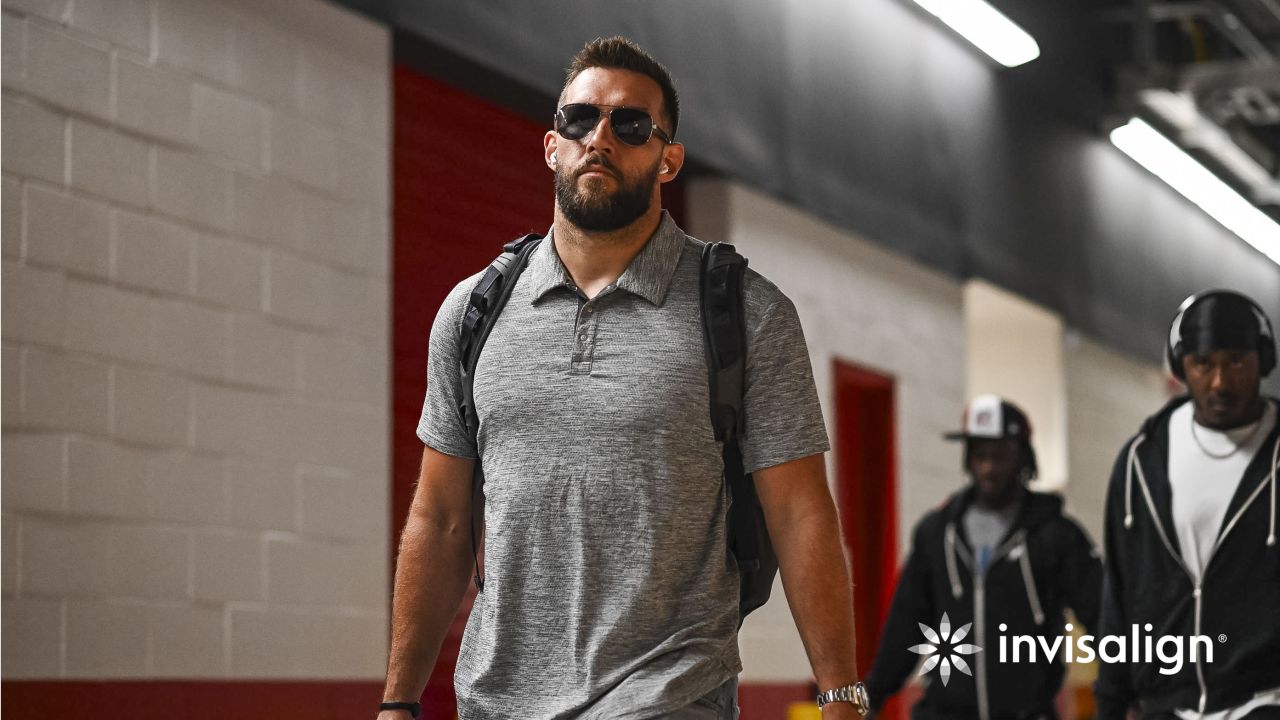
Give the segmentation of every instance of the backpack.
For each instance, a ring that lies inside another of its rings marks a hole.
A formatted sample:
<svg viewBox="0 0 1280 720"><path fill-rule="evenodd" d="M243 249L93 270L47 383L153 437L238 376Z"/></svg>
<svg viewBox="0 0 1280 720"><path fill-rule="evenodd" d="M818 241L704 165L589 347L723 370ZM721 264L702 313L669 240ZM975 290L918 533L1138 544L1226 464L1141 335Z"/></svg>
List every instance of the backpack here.
<svg viewBox="0 0 1280 720"><path fill-rule="evenodd" d="M778 566L752 476L744 472L740 441L746 426L743 406L746 353L744 282L747 261L728 243L707 243L702 250L700 278L700 303L711 401L709 409L716 440L722 442L723 475L729 491L728 545L740 573L739 626L748 614L768 601ZM528 260L543 238L532 233L505 244L503 253L489 265L470 293L460 332L460 369L463 395L459 411L469 434L476 438L479 424L473 396L474 375L482 349ZM474 581L478 590L483 592L484 581L478 557L477 519L484 479L481 464L477 461L472 483L473 501L471 540L476 569Z"/></svg>

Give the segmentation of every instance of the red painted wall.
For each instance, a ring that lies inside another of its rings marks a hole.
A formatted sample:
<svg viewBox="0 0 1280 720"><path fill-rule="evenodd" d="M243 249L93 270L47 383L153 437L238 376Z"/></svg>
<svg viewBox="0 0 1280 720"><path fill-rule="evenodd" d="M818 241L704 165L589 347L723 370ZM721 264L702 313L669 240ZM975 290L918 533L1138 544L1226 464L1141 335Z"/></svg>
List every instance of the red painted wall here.
<svg viewBox="0 0 1280 720"><path fill-rule="evenodd" d="M542 161L541 142L545 127L405 66L396 65L394 75L392 346L393 410L392 546L394 555L419 471L422 445L415 434L426 386L425 373L430 325L447 293L460 281L484 268L501 250L502 244L526 232L544 232L550 226L553 203L552 174ZM473 587L452 627L425 696L424 718L453 718L454 712L452 676L467 612L475 593Z"/></svg>

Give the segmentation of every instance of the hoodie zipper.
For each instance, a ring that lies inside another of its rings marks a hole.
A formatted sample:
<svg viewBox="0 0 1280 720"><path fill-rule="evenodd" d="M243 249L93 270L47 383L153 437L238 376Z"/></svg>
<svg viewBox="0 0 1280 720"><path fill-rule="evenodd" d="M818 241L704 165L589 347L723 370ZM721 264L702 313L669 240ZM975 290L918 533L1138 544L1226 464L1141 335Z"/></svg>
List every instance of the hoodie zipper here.
<svg viewBox="0 0 1280 720"><path fill-rule="evenodd" d="M1166 549L1184 571L1194 587L1193 593L1194 605L1194 636L1201 636L1202 612L1203 578L1219 548L1238 520L1257 498L1266 484L1276 482L1275 469L1271 470L1271 477L1261 483L1251 496L1245 501L1219 536L1204 563L1204 569L1199 580L1195 578L1179 553L1174 551L1156 510L1139 459L1136 454L1136 445L1143 442L1144 436L1140 436L1134 443L1132 458L1132 469L1136 471L1137 477L1150 514ZM1200 691L1198 711L1203 713L1207 704L1207 685L1200 656L1197 654L1195 664ZM1280 439L1277 446L1273 451L1273 455L1280 450ZM1259 452L1265 451L1259 447Z"/></svg>
<svg viewBox="0 0 1280 720"><path fill-rule="evenodd" d="M1194 605L1194 635L1200 635L1202 597L1202 581L1195 578L1179 553L1175 552L1170 542L1154 505L1145 476L1136 453L1136 445L1146 437L1138 437L1132 450L1132 470L1135 470L1148 510L1166 550L1184 572L1194 587L1193 593ZM1195 664L1200 692L1198 707L1202 713L1207 701L1207 687L1198 653ZM1205 566L1206 570L1208 566L1207 560Z"/></svg>
<svg viewBox="0 0 1280 720"><path fill-rule="evenodd" d="M1025 542L1025 527L995 550L984 568L980 567L975 558L970 558L969 562L972 572L974 588L974 633L976 644L980 647L987 648L985 633L985 579L986 569L1005 557L1014 548L1020 546L1024 556L1028 554ZM975 658L977 669L975 683L980 720L990 720L989 701L989 690L987 685L986 652L979 652ZM952 554L959 555L960 546L956 541L956 531L954 523L948 523L945 531L949 570L954 569ZM1024 565L1024 580L1033 612L1037 618L1043 618L1033 581L1028 581L1029 565ZM958 586L958 580L953 585L953 592Z"/></svg>
<svg viewBox="0 0 1280 720"><path fill-rule="evenodd" d="M975 633L979 641L979 647L987 648L985 637L985 573L977 573L975 562L974 585L974 591ZM977 657L978 672L975 682L980 720L990 720L985 652L978 652Z"/></svg>

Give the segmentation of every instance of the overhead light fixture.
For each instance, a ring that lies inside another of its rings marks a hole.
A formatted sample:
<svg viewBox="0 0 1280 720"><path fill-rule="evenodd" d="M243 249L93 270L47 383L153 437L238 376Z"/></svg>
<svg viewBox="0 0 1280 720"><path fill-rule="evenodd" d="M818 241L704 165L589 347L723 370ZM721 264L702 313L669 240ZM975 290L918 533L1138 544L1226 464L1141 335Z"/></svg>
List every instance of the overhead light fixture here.
<svg viewBox="0 0 1280 720"><path fill-rule="evenodd" d="M1135 118L1111 132L1110 139L1115 146L1207 213L1219 223L1280 266L1280 225L1145 121Z"/></svg>
<svg viewBox="0 0 1280 720"><path fill-rule="evenodd" d="M1267 204L1280 205L1280 178L1275 177L1261 164L1244 150L1223 127L1204 115L1197 106L1195 97L1189 91L1178 92L1157 88L1148 88L1135 93L1139 104L1161 121L1180 147L1198 150L1210 156L1245 195L1257 205Z"/></svg>
<svg viewBox="0 0 1280 720"><path fill-rule="evenodd" d="M918 5L935 16L989 56L1006 67L1016 67L1039 57L1040 49L1034 38L1001 12L983 0L914 0Z"/></svg>

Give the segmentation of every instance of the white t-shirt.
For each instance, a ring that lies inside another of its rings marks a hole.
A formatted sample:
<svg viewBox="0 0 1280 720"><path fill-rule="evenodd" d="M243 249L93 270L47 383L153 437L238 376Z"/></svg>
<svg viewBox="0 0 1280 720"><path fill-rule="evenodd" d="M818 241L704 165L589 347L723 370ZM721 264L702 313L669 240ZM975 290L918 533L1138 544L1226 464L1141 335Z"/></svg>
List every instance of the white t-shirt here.
<svg viewBox="0 0 1280 720"><path fill-rule="evenodd" d="M1228 506L1247 467L1275 426L1277 413L1274 403L1266 402L1262 417L1255 423L1225 432L1215 431L1194 422L1194 402L1188 402L1175 410L1170 419L1169 477L1172 493L1172 513L1176 535L1183 559L1198 584L1204 573L1225 518ZM1258 694L1241 706L1213 713L1200 713L1186 708L1174 713L1183 720L1238 720L1259 707L1280 705L1280 687Z"/></svg>
<svg viewBox="0 0 1280 720"><path fill-rule="evenodd" d="M1172 517L1183 560L1198 583L1202 576L1223 525L1228 506L1245 471L1276 423L1276 409L1273 403L1266 402L1262 417L1255 423L1223 432L1210 429L1194 422L1194 402L1187 402L1172 413L1169 428L1169 478L1172 494Z"/></svg>

